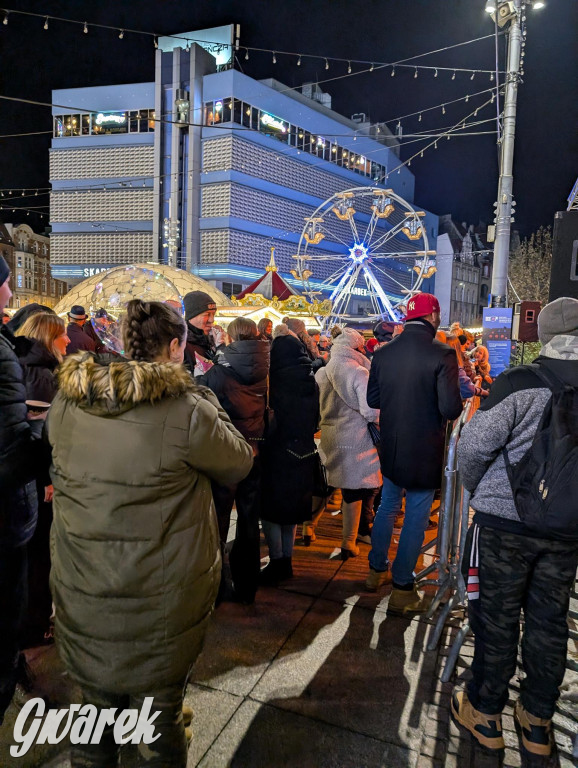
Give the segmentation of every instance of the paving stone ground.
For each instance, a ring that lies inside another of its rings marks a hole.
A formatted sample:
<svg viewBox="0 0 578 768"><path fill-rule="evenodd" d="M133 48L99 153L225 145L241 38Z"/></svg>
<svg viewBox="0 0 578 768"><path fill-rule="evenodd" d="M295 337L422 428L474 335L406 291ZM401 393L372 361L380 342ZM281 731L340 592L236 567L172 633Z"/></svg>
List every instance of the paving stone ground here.
<svg viewBox="0 0 578 768"><path fill-rule="evenodd" d="M194 707L193 736L187 768L455 768L538 767L522 759L511 713L519 681L514 680L504 722L507 749L500 757L483 752L449 720L451 683L440 683L440 675L459 622L459 613L451 617L436 651L425 651L435 620L403 619L386 615L389 586L372 595L364 591L368 546L362 544L360 557L344 562L337 558L341 518L327 514L322 520L317 540L309 549L297 545L294 558L295 578L279 588L262 588L253 607L226 602L216 610L202 655L196 664L185 702ZM557 753L547 768L573 766L572 743L578 728L578 673L569 671L556 720ZM13 705L0 732L0 768L70 768L66 744L35 747L23 758L13 759L8 751L17 710ZM56 705L77 699L77 691L67 678L53 648L35 650L29 655L40 688ZM474 644L466 640L454 676L459 680L465 679ZM575 614L569 656L578 661ZM123 768L132 768L132 754L122 757Z"/></svg>

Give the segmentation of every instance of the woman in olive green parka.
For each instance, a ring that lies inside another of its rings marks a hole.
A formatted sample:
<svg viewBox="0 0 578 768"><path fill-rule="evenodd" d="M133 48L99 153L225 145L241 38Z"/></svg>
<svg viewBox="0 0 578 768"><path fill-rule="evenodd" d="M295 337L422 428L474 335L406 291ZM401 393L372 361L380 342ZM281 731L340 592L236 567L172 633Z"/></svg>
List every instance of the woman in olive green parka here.
<svg viewBox="0 0 578 768"><path fill-rule="evenodd" d="M252 469L252 451L210 391L195 384L182 364L186 330L182 319L167 305L132 301L128 306L124 335L127 358L105 363L88 351L66 358L59 371L59 391L49 413L47 428L53 454L54 511L51 586L56 608L56 640L66 668L82 687L85 702L118 707L118 696L132 697L131 701L158 694L152 709L162 709L164 700L171 699L172 715L178 719L184 684L201 647L218 588L220 573L219 538L211 492L211 479L222 484L238 484ZM176 732L167 726L167 736L153 746L164 751L164 763L177 766L186 764L186 744L181 716ZM102 744L75 748L79 765L92 764L88 753L96 749L102 761L102 749L117 750L117 746Z"/></svg>

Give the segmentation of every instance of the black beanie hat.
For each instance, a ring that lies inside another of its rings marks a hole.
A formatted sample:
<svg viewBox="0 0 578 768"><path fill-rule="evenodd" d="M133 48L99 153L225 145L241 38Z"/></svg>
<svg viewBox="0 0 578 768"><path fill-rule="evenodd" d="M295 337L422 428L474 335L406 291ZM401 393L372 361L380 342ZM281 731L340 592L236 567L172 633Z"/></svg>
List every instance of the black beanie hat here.
<svg viewBox="0 0 578 768"><path fill-rule="evenodd" d="M0 286L4 284L4 283L8 278L10 274L10 270L8 264L4 258L4 257L0 255Z"/></svg>
<svg viewBox="0 0 578 768"><path fill-rule="evenodd" d="M213 298L205 292L199 291L193 291L185 294L183 301L185 312L185 320L187 321L207 311L216 311L216 304Z"/></svg>

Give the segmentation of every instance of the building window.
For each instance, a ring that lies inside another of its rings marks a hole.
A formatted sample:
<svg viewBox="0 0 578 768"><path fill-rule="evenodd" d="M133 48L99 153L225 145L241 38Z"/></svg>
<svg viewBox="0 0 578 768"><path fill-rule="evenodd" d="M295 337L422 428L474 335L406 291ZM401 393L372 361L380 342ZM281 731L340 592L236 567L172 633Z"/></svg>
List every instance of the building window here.
<svg viewBox="0 0 578 768"><path fill-rule="evenodd" d="M42 293L45 294L46 294L47 290L47 280L44 276L42 279Z"/></svg>
<svg viewBox="0 0 578 768"><path fill-rule="evenodd" d="M260 132L296 148L300 151L309 153L378 182L382 182L387 176L386 166L371 161L362 155L358 155L322 136L313 135L304 129L268 112L236 99L225 98L216 101L206 102L204 106L204 124L210 126L224 122L231 122Z"/></svg>
<svg viewBox="0 0 578 768"><path fill-rule="evenodd" d="M155 112L151 108L131 111L98 112L70 115L58 115L54 117L54 124L53 128L55 137L62 137L88 135L102 135L124 133L134 133L153 132L155 124Z"/></svg>
<svg viewBox="0 0 578 768"><path fill-rule="evenodd" d="M222 282L222 292L227 296L235 296L242 292L243 288L241 284L237 284L230 282Z"/></svg>
<svg viewBox="0 0 578 768"><path fill-rule="evenodd" d="M23 281L22 274L18 274L17 277L17 286L18 288L22 288L23 286Z"/></svg>

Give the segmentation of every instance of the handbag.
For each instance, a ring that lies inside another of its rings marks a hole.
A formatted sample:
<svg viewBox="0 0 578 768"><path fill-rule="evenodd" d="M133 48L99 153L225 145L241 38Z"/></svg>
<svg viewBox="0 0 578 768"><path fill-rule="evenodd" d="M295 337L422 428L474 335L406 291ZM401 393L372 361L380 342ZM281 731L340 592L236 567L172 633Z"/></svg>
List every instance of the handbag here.
<svg viewBox="0 0 578 768"><path fill-rule="evenodd" d="M317 450L315 453L314 477L313 490L313 496L322 498L326 498L331 494L332 490L328 484L326 469L321 459L321 456Z"/></svg>
<svg viewBox="0 0 578 768"><path fill-rule="evenodd" d="M381 441L381 437L379 425L374 422L368 422L367 426L370 437L374 446L379 449Z"/></svg>
<svg viewBox="0 0 578 768"><path fill-rule="evenodd" d="M267 376L266 387L267 385L266 394L266 402L264 414L264 439L266 440L272 437L276 430L275 410L270 406L270 400L269 396L270 392L269 383L269 376Z"/></svg>

